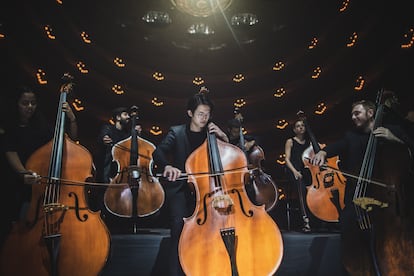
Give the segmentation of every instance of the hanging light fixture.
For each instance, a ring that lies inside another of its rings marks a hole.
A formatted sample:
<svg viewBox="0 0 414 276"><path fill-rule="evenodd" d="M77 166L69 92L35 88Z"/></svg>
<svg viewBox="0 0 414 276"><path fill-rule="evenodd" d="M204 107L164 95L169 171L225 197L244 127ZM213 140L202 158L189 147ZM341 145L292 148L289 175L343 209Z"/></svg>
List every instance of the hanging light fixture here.
<svg viewBox="0 0 414 276"><path fill-rule="evenodd" d="M187 30L187 33L191 35L202 35L206 36L211 35L215 33L214 29L207 24L203 23L194 23L196 24L192 24Z"/></svg>
<svg viewBox="0 0 414 276"><path fill-rule="evenodd" d="M170 17L168 13L160 11L148 11L142 18L143 21L147 23L163 25L171 24L172 23L172 19Z"/></svg>
<svg viewBox="0 0 414 276"><path fill-rule="evenodd" d="M177 9L185 13L198 17L207 17L217 12L222 11L228 8L231 4L233 0L171 0L173 4L177 7Z"/></svg>

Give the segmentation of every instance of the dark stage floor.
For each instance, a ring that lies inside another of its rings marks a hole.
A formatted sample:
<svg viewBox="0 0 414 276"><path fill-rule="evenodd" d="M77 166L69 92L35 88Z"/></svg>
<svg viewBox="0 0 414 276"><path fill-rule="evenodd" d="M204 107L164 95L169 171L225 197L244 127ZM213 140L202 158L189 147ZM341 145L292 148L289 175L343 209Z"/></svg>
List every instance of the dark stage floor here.
<svg viewBox="0 0 414 276"><path fill-rule="evenodd" d="M167 276L165 271L167 264L168 254L167 250L169 241L169 231L165 229L142 229L136 234L118 234L112 235L111 252L110 257L102 273L103 276L120 276L135 275L144 276L148 275L155 276ZM280 267L275 275L280 276L290 275L294 276L299 275L307 275L312 276L321 275L341 275L342 272L340 264L339 247L339 233L302 233L294 231L282 231L282 235L284 243L284 255Z"/></svg>

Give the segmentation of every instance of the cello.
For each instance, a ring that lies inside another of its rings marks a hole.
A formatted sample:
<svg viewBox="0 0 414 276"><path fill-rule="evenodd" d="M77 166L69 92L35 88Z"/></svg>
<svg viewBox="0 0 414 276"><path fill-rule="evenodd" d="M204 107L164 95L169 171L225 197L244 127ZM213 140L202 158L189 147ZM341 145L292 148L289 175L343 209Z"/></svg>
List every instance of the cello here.
<svg viewBox="0 0 414 276"><path fill-rule="evenodd" d="M249 174L246 174L245 187L249 197L252 202L257 205L261 205L264 204L267 212L271 211L276 205L278 198L278 190L276 185L271 176L265 173L262 167L262 163L265 159L264 150L258 145L253 145L251 150L248 153L246 150L242 124L244 118L237 107L234 111L236 115L235 118L239 120L240 124L239 129L239 143L242 150L245 154L248 160L248 162L252 167L253 169L249 171Z"/></svg>
<svg viewBox="0 0 414 276"><path fill-rule="evenodd" d="M320 145L317 141L308 123L304 112L300 110L297 114L304 123L310 139L311 145L302 153L302 161L304 162L305 168L308 168L312 176L312 184L307 187L306 203L311 213L321 220L329 222L338 222L340 212L344 207L344 197L346 180L342 173L339 171L338 166L339 160L338 156L332 157L327 159L327 166L325 167L314 166L309 162L315 154L321 150L326 145Z"/></svg>
<svg viewBox="0 0 414 276"><path fill-rule="evenodd" d="M283 253L283 243L280 231L273 219L268 215L263 206L257 206L251 203L245 191L243 182L244 176L247 171L247 163L244 153L236 146L216 139L215 133L207 133L207 138L202 145L190 154L185 165L186 171L189 176L188 181L194 185L196 196L196 206L193 215L184 219L184 226L179 241L179 257L181 265L186 275L273 275L280 265ZM209 172L196 178L197 172Z"/></svg>
<svg viewBox="0 0 414 276"><path fill-rule="evenodd" d="M348 229L349 233L343 237L344 251L343 249L344 263L347 270L353 275L414 275L414 208L412 202L414 198L414 191L412 187L412 175L410 175L410 156L408 146L402 143L391 143L384 140L379 140L371 131L367 143L364 156L353 196L353 203L348 211L353 211L356 221L355 227ZM375 115L372 130L376 129L381 126L384 114L384 104L382 104L383 90L380 90L377 95ZM355 262L355 251L359 253L358 262ZM384 183L379 186L378 181Z"/></svg>
<svg viewBox="0 0 414 276"><path fill-rule="evenodd" d="M82 275L98 275L105 264L109 254L110 240L109 233L98 212L92 212L87 205L83 186L76 184L85 180L90 174L92 170L92 157L87 149L71 140L64 132L65 114L62 110L62 106L73 86L72 77L66 73L63 78L65 82L62 86L61 90L54 135L52 140L34 152L26 163L26 168L43 176L41 183L32 185L32 195L29 208L26 217L14 225L2 249L1 256L0 275L34 275L38 276L47 275L59 276Z"/></svg>
<svg viewBox="0 0 414 276"><path fill-rule="evenodd" d="M135 128L138 116L138 107L134 106L131 109L131 116L132 124L130 137L118 142L112 149L112 155L118 166L118 173L111 181L104 194L104 203L107 210L116 216L130 218L145 217L154 214L160 209L164 202L165 195L162 187L157 178L152 175L152 154L155 149L155 145L139 136Z"/></svg>

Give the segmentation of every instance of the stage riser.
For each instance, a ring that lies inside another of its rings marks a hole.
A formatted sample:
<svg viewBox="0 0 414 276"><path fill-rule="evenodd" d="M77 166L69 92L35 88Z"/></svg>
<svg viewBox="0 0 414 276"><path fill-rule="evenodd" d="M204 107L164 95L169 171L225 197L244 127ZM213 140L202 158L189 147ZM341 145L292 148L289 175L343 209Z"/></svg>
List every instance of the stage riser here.
<svg viewBox="0 0 414 276"><path fill-rule="evenodd" d="M112 235L111 254L109 259L102 273L103 276L125 276L129 275L150 276L167 276L166 268L168 261L168 255L169 235L165 231L157 233ZM311 276L336 275L341 275L339 244L340 238L338 233L317 234L313 233L309 234L305 234L291 231L292 232L282 232L284 244L284 254L281 265L275 275L280 276L288 276L307 275Z"/></svg>

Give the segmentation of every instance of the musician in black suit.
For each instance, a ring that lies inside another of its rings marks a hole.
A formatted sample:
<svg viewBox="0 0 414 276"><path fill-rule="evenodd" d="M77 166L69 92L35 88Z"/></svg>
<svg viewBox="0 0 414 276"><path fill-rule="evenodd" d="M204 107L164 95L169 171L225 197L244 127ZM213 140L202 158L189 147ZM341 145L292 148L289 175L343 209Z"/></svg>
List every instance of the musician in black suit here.
<svg viewBox="0 0 414 276"><path fill-rule="evenodd" d="M171 247L169 263L169 275L184 275L179 263L178 252L178 243L184 223L182 218L190 216L195 206L195 201L194 194L186 180L179 180L185 171L185 163L189 155L205 141L206 137L206 131L213 133L220 139L227 142L229 141L227 136L217 125L210 121L214 106L212 102L205 93L198 93L189 99L187 106L188 123L174 126L170 128L167 134L153 152L153 159L157 170L168 180L166 183L162 181L166 195L166 201L164 207L168 210L169 224L171 231Z"/></svg>

